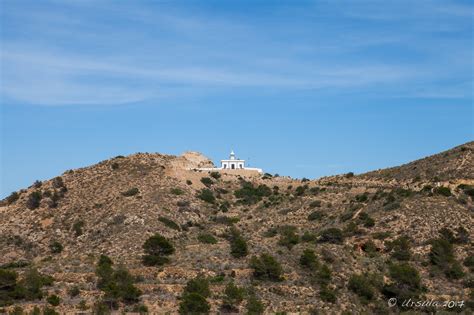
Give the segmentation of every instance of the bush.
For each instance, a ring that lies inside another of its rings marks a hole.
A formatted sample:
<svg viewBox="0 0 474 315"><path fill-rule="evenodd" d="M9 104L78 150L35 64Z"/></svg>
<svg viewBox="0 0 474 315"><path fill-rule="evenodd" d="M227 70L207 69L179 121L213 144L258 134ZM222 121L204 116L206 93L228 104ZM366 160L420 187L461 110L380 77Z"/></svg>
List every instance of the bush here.
<svg viewBox="0 0 474 315"><path fill-rule="evenodd" d="M303 242L313 242L317 240L317 235L313 233L306 231L305 231L302 236L301 239Z"/></svg>
<svg viewBox="0 0 474 315"><path fill-rule="evenodd" d="M319 269L316 274L316 279L318 283L322 286L327 285L329 284L332 278L332 273L329 267L325 264L323 264Z"/></svg>
<svg viewBox="0 0 474 315"><path fill-rule="evenodd" d="M406 263L401 263L399 264L393 264L389 265L389 274L392 281L390 284L387 284L383 287L382 292L388 299L393 297L400 301L411 299L413 300L417 300L422 290L421 279L419 274L417 270L413 267Z"/></svg>
<svg viewBox="0 0 474 315"><path fill-rule="evenodd" d="M188 281L186 286L184 289L184 293L195 293L200 295L206 298L211 296L211 292L209 287L209 283L208 279L201 275L199 275L195 277L195 278Z"/></svg>
<svg viewBox="0 0 474 315"><path fill-rule="evenodd" d="M60 188L65 187L65 185L62 177L60 176L53 178L52 182L52 186L55 188L59 189Z"/></svg>
<svg viewBox="0 0 474 315"><path fill-rule="evenodd" d="M139 189L135 187L121 193L123 196L128 197L137 195L139 193Z"/></svg>
<svg viewBox="0 0 474 315"><path fill-rule="evenodd" d="M42 299L43 297L42 287L52 285L54 281L52 277L44 275L38 272L36 268L31 268L24 274L23 279L18 282L15 289L16 293L16 298L21 299L31 300Z"/></svg>
<svg viewBox="0 0 474 315"><path fill-rule="evenodd" d="M253 275L256 279L260 280L281 281L283 280L282 274L283 272L282 268L279 262L272 256L268 254L264 253L259 257L253 256L250 261L250 267L254 269Z"/></svg>
<svg viewBox="0 0 474 315"><path fill-rule="evenodd" d="M72 287L68 289L68 295L72 298L73 298L79 295L80 293L80 288L77 286L76 285L72 286Z"/></svg>
<svg viewBox="0 0 474 315"><path fill-rule="evenodd" d="M308 215L307 219L310 221L321 220L324 216L324 214L320 211L314 211Z"/></svg>
<svg viewBox="0 0 474 315"><path fill-rule="evenodd" d="M320 233L319 242L323 242L338 244L342 244L344 238L343 234L341 230L337 228L329 228L324 230Z"/></svg>
<svg viewBox="0 0 474 315"><path fill-rule="evenodd" d="M320 200L316 200L312 201L309 205L310 209L311 208L321 207L322 203Z"/></svg>
<svg viewBox="0 0 474 315"><path fill-rule="evenodd" d="M172 244L164 237L159 234L155 234L146 240L143 246L144 251L147 254L143 256L143 261L144 265L149 266L161 265L165 263L169 262L168 256L174 253L174 248Z"/></svg>
<svg viewBox="0 0 474 315"><path fill-rule="evenodd" d="M272 190L267 186L262 184L257 187L253 187L255 186L251 183L246 181L242 181L240 189L235 191L234 194L237 199L241 203L248 205L254 204L262 200L263 197L267 197L272 194Z"/></svg>
<svg viewBox="0 0 474 315"><path fill-rule="evenodd" d="M293 226L284 226L280 228L280 238L278 242L279 246L284 246L291 250L291 248L295 245L299 243L299 235L295 232L297 232L297 228Z"/></svg>
<svg viewBox="0 0 474 315"><path fill-rule="evenodd" d="M129 304L138 302L141 292L139 289L134 286L134 279L127 269L120 267L115 270L113 267L113 263L111 259L105 255L101 255L96 268L96 274L98 277L97 287L104 292L103 300L109 305L109 308L117 308L119 301Z"/></svg>
<svg viewBox="0 0 474 315"><path fill-rule="evenodd" d="M454 262L455 259L453 246L448 240L444 238L439 238L441 239L436 239L431 242L431 250L429 254L430 261L432 264L437 266L444 270L448 268L450 264Z"/></svg>
<svg viewBox="0 0 474 315"><path fill-rule="evenodd" d="M264 237L270 238L276 236L278 233L278 229L274 227L271 227L267 229L263 234Z"/></svg>
<svg viewBox="0 0 474 315"><path fill-rule="evenodd" d="M46 300L49 304L53 306L57 306L59 305L61 300L60 299L58 296L53 294L53 295L48 296Z"/></svg>
<svg viewBox="0 0 474 315"><path fill-rule="evenodd" d="M238 230L234 228L230 228L230 235L229 239L231 247L231 255L236 258L239 258L244 257L248 254L248 250L247 243Z"/></svg>
<svg viewBox="0 0 474 315"><path fill-rule="evenodd" d="M334 303L337 301L337 297L335 291L331 289L326 286L323 286L320 290L319 295L321 299L322 300L326 302L333 303Z"/></svg>
<svg viewBox="0 0 474 315"><path fill-rule="evenodd" d="M72 228L75 233L75 236L78 237L82 235L83 233L84 221L80 220L78 221L77 221L73 224Z"/></svg>
<svg viewBox="0 0 474 315"><path fill-rule="evenodd" d="M176 195L180 195L184 194L184 191L182 189L178 188L173 188L169 191L173 194Z"/></svg>
<svg viewBox="0 0 474 315"><path fill-rule="evenodd" d="M209 303L206 300L207 297L210 297L211 293L209 286L209 281L199 274L196 278L189 280L185 288L181 297L181 301L179 311L180 314L205 314L209 313L210 307Z"/></svg>
<svg viewBox="0 0 474 315"><path fill-rule="evenodd" d="M391 257L400 261L406 261L410 260L411 256L411 242L409 237L405 236L400 236L395 240L391 242L386 242L385 245L388 251L392 251Z"/></svg>
<svg viewBox="0 0 474 315"><path fill-rule="evenodd" d="M362 274L360 275L352 275L348 283L347 287L353 292L358 295L364 304L374 299L375 295L375 289L368 274Z"/></svg>
<svg viewBox="0 0 474 315"><path fill-rule="evenodd" d="M209 187L214 183L212 179L208 177L204 177L200 180L205 186Z"/></svg>
<svg viewBox="0 0 474 315"><path fill-rule="evenodd" d="M20 195L16 192L12 192L6 199L7 204L9 205L13 203L18 200Z"/></svg>
<svg viewBox="0 0 474 315"><path fill-rule="evenodd" d="M368 194L366 191L365 193L356 195L355 198L356 201L359 202L366 202L368 199Z"/></svg>
<svg viewBox="0 0 474 315"><path fill-rule="evenodd" d="M221 174L219 172L213 171L215 172L211 172L210 175L211 177L217 180L220 178L221 178Z"/></svg>
<svg viewBox="0 0 474 315"><path fill-rule="evenodd" d="M202 296L196 293L189 293L185 294L181 297L181 301L179 305L179 313L184 315L191 314L209 314L210 306L206 299Z"/></svg>
<svg viewBox="0 0 474 315"><path fill-rule="evenodd" d="M181 230L178 224L171 220L171 219L164 217L159 217L158 220L164 224L169 228L179 231Z"/></svg>
<svg viewBox="0 0 474 315"><path fill-rule="evenodd" d="M224 291L224 295L222 307L225 310L229 312L238 312L238 310L237 306L242 302L244 298L245 291L244 289L237 286L232 282L229 282L226 286L226 287Z"/></svg>
<svg viewBox="0 0 474 315"><path fill-rule="evenodd" d="M197 197L202 200L209 203L214 204L215 202L215 197L212 191L208 189L203 189L198 193Z"/></svg>
<svg viewBox="0 0 474 315"><path fill-rule="evenodd" d="M306 185L302 186L298 186L295 190L295 194L296 196L300 196L304 195L304 194L308 188L308 186Z"/></svg>
<svg viewBox="0 0 474 315"><path fill-rule="evenodd" d="M465 258L463 264L472 272L474 272L474 255L471 254Z"/></svg>
<svg viewBox="0 0 474 315"><path fill-rule="evenodd" d="M314 252L314 251L309 249L305 249L302 254L299 261L301 266L312 271L317 270L319 266L319 263L317 257Z"/></svg>
<svg viewBox="0 0 474 315"><path fill-rule="evenodd" d="M52 253L55 254L61 253L63 249L63 245L59 242L57 241L53 241L49 246Z"/></svg>
<svg viewBox="0 0 474 315"><path fill-rule="evenodd" d="M434 193L443 196L448 197L452 195L451 192L450 188L448 187L440 186L442 187L437 187L434 189Z"/></svg>
<svg viewBox="0 0 474 315"><path fill-rule="evenodd" d="M31 210L33 210L39 207L42 197L42 195L40 191L32 191L28 196L26 203L27 208Z"/></svg>
<svg viewBox="0 0 474 315"><path fill-rule="evenodd" d="M200 233L197 238L201 243L208 244L215 244L218 242L216 238L211 234L204 233Z"/></svg>
<svg viewBox="0 0 474 315"><path fill-rule="evenodd" d="M17 293L18 289L17 280L18 275L16 272L3 269L0 269L0 307L6 306L12 304L17 297Z"/></svg>
<svg viewBox="0 0 474 315"><path fill-rule="evenodd" d="M253 289L250 289L248 293L247 300L247 304L246 306L247 310L247 314L252 315L264 314L265 308L263 304L259 298L258 298Z"/></svg>

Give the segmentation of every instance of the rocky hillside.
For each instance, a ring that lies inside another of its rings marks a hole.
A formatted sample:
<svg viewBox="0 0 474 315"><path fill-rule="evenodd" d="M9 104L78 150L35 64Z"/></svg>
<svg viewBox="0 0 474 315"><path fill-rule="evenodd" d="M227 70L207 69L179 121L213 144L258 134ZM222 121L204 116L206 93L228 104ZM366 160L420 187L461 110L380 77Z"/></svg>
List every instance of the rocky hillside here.
<svg viewBox="0 0 474 315"><path fill-rule="evenodd" d="M98 314L123 311L154 314L195 313L216 313L387 314L410 310L421 312L468 311L474 307L473 276L474 146L472 142L442 153L398 167L356 176L349 174L313 180L300 180L269 175L247 177L231 174L200 172L191 169L213 165L205 156L191 152L178 156L139 153L126 157L119 156L88 167L69 171L51 180L35 183L3 200L0 209L0 313L67 314ZM450 304L419 307L401 304L410 298L414 301L433 300ZM395 307L388 304L388 299L398 299Z"/></svg>

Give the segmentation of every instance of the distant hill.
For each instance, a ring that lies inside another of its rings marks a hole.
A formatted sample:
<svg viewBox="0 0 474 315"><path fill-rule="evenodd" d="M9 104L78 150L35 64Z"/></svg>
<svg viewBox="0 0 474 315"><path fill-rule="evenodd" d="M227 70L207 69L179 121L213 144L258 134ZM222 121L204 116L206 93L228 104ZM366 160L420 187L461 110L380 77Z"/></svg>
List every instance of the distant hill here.
<svg viewBox="0 0 474 315"><path fill-rule="evenodd" d="M266 175L248 178L237 175L191 171L190 169L212 164L209 159L195 152L177 156L144 153L116 157L85 168L70 170L53 179L36 183L3 199L0 209L0 314L21 308L25 311L42 310L64 314L122 312L161 314L190 313L194 310L213 313L273 313L282 312L308 314L386 314L406 310L402 306L388 307L387 300L394 297L401 301L405 298L465 301L457 310L472 310L474 198L474 166L472 155L474 143L470 142L442 153L400 166L356 176L350 174L313 180L302 180ZM431 312L439 310L428 306L417 311ZM38 270L43 278L31 270Z"/></svg>
<svg viewBox="0 0 474 315"><path fill-rule="evenodd" d="M396 167L374 171L364 174L365 177L392 178L399 180L418 180L447 181L453 179L474 179L474 142L470 142L446 151Z"/></svg>

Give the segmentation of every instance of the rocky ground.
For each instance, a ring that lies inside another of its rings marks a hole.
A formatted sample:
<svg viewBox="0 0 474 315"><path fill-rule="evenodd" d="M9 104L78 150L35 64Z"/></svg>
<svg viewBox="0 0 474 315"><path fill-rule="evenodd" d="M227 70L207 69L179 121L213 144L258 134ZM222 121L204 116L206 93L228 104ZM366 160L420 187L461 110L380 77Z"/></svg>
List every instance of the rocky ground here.
<svg viewBox="0 0 474 315"><path fill-rule="evenodd" d="M225 287L231 280L261 301L265 313L338 314L386 314L405 311L428 312L473 311L473 231L474 143L471 142L442 153L398 167L359 175L347 174L312 180L265 175L246 177L230 174L217 175L190 169L212 165L208 159L197 153L189 153L179 156L140 153L125 157L116 157L85 168L67 171L57 178L36 183L2 201L0 212L0 312L30 312L37 309L66 314L99 312L98 306L105 293L98 286L97 264L100 254L108 255L116 266L124 266L133 276L135 285L141 292L139 299L130 303L118 302L115 312L138 311L156 314L177 314L187 282L199 275L210 281L211 295L205 297L212 313L224 312ZM53 278L54 282L41 288L44 298L6 298L8 287L1 271L16 273L20 283L32 268ZM144 242L156 232L168 239L175 249L168 262L159 266L143 266ZM280 281L259 278L250 260L263 253L271 254L283 268ZM463 306L405 308L401 306L388 307L387 300L392 297L410 296L419 300L464 301ZM229 234L232 227L238 230L247 245L248 253L242 257L233 256ZM420 284L418 288L393 274L395 266L406 264L420 275ZM316 254L317 266L302 265L300 257L308 248ZM231 310L235 313L247 313L250 294L244 294L245 298ZM372 294L366 294L355 283L354 276L365 274L362 287L373 287ZM200 240L203 234L212 235L218 242L206 243ZM434 240L448 240L437 255ZM203 190L210 191L213 199L201 198ZM59 303L51 303L51 295L59 296ZM408 240L404 246L398 243L403 236ZM367 273L381 280L371 282ZM398 285L396 294L391 288Z"/></svg>

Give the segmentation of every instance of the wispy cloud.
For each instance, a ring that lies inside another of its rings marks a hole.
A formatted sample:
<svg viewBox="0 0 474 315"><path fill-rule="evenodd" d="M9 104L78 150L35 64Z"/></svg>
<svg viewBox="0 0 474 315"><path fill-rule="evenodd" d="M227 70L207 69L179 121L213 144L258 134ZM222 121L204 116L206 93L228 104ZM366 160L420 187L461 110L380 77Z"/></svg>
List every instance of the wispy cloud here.
<svg viewBox="0 0 474 315"><path fill-rule="evenodd" d="M441 79L461 75L460 80L465 80L473 61L452 57L448 52L436 50L437 45L455 46L457 54L470 55L464 41L456 42L447 37L427 38L415 32L409 34L385 27L378 29L370 25L347 30L343 29L348 22L343 19L338 27L328 27L327 23L303 14L303 21L290 20L287 16L272 13L262 22L258 18L235 14L224 17L207 13L204 9L192 13L165 5L149 3L143 6L128 3L86 2L53 2L51 9L37 5L31 10L13 6L4 15L1 55L1 96L10 100L44 105L117 104L159 99L168 96L178 96L184 90L233 88L242 89L248 88L290 90L368 90L383 87L392 94L416 97L430 94L431 89L446 97L472 97L466 92L469 86ZM351 17L381 20L400 20L402 11L394 2L392 11L380 6L365 4L343 12ZM429 12L420 13L426 20L433 11L442 11L449 15L464 16L465 7L450 5L424 5L429 7ZM330 5L324 9L334 14L341 9ZM427 22L423 20L420 24L425 32ZM403 57L396 56L395 51L400 51ZM410 48L415 58L409 58ZM457 25L452 19L448 25ZM333 25L339 25L335 17Z"/></svg>

